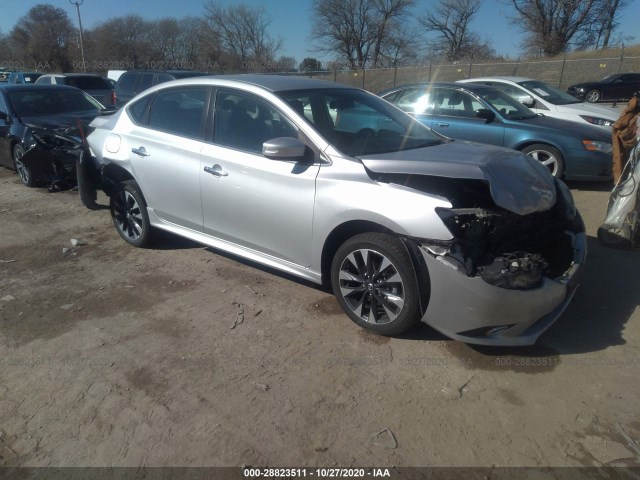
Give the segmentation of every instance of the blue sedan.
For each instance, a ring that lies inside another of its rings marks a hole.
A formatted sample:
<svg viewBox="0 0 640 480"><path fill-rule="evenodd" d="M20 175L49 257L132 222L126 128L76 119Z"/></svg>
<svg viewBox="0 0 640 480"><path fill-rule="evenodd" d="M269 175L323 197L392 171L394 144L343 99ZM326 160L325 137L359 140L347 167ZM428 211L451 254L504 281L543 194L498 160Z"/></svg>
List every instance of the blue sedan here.
<svg viewBox="0 0 640 480"><path fill-rule="evenodd" d="M612 156L611 136L600 128L538 115L509 96L492 87L476 84L455 84L436 83L402 86L380 93L382 97L413 116L420 122L438 133L450 138L507 147L527 153L544 164L554 176L571 180L607 180L611 178Z"/></svg>

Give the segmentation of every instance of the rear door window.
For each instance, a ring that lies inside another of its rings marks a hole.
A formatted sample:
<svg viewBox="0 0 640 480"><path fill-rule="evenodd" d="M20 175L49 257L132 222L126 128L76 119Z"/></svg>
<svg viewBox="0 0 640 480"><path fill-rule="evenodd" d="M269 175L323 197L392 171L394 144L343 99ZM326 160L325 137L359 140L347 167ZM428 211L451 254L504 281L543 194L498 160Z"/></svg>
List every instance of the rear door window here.
<svg viewBox="0 0 640 480"><path fill-rule="evenodd" d="M149 111L148 126L151 128L186 137L198 139L202 138L202 122L208 91L206 87L183 88L174 88L158 92L153 98ZM142 102L137 102L134 107Z"/></svg>
<svg viewBox="0 0 640 480"><path fill-rule="evenodd" d="M144 73L137 87L136 92L137 93L139 93L149 88L153 85L153 81L154 75L153 73Z"/></svg>
<svg viewBox="0 0 640 480"><path fill-rule="evenodd" d="M121 77L117 83L117 88L121 93L129 95L134 95L136 82L140 75L135 73L129 74L124 73Z"/></svg>

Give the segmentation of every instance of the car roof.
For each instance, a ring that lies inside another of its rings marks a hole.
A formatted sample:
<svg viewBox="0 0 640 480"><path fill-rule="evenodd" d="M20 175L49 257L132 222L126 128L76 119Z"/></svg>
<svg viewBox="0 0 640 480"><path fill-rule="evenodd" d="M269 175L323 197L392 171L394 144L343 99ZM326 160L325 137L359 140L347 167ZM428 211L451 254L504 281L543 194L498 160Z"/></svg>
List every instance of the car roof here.
<svg viewBox="0 0 640 480"><path fill-rule="evenodd" d="M87 73L63 73L61 74L55 74L57 75L69 77L98 77L102 78L101 76L97 74Z"/></svg>
<svg viewBox="0 0 640 480"><path fill-rule="evenodd" d="M15 91L31 91L54 90L80 90L74 87L65 85L53 85L31 84L0 84L0 89L8 92Z"/></svg>
<svg viewBox="0 0 640 480"><path fill-rule="evenodd" d="M209 83L214 86L220 81L229 82L231 83L236 82L259 87L272 92L277 92L295 90L322 89L334 89L338 88L357 89L347 85L330 81L295 76L279 75L253 74L241 74L237 75L211 75L203 77L186 78L179 81L183 85Z"/></svg>
<svg viewBox="0 0 640 480"><path fill-rule="evenodd" d="M165 70L143 69L132 69L124 71L122 75L128 74L141 73L164 73L173 75L177 76L194 75L212 75L207 72L198 71L194 70L189 70L171 69Z"/></svg>
<svg viewBox="0 0 640 480"><path fill-rule="evenodd" d="M483 76L481 77L474 77L467 79L458 80L458 82L463 83L468 83L466 82L472 83L475 81L491 81L500 80L509 81L517 83L535 80L527 77L511 76Z"/></svg>
<svg viewBox="0 0 640 480"><path fill-rule="evenodd" d="M401 89L408 88L426 88L441 87L462 89L466 89L472 91L479 89L493 89L495 88L488 85L476 83L466 83L444 82L436 82L432 83L426 83L412 84L400 85L396 87L389 89L379 93L379 95L383 95L394 92Z"/></svg>

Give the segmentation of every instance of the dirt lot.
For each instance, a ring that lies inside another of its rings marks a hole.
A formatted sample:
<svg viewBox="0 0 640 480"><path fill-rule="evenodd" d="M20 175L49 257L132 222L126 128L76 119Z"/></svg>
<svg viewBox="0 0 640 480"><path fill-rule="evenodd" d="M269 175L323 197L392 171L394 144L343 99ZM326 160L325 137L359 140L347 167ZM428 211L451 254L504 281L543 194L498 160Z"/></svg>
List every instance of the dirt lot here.
<svg viewBox="0 0 640 480"><path fill-rule="evenodd" d="M640 253L600 248L594 234L605 213L608 191L599 185L571 185L588 227L590 252L581 287L567 313L530 349L486 349L449 341L424 325L402 338L375 337L356 327L340 310L334 298L318 288L230 258L196 244L163 234L153 249L134 249L121 240L112 226L108 210L86 211L73 191L50 194L44 189L26 189L13 172L0 168L0 466L392 466L640 466L639 366L640 362ZM73 248L71 238L82 242Z"/></svg>

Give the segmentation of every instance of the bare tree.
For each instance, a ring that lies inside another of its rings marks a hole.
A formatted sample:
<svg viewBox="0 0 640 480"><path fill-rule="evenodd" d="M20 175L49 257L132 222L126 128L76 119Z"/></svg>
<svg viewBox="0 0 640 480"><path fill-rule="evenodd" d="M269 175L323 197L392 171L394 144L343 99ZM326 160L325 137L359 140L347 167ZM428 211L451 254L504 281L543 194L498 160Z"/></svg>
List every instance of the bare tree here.
<svg viewBox="0 0 640 480"><path fill-rule="evenodd" d="M198 34L202 25L202 21L194 17L186 17L182 19L166 18L151 22L150 27L149 39L151 50L151 57L152 63L169 68L194 68L198 62L199 39Z"/></svg>
<svg viewBox="0 0 640 480"><path fill-rule="evenodd" d="M524 46L529 52L540 53L546 56L557 55L570 49L571 42L576 40L580 32L589 25L594 17L596 8L599 0L510 0L516 14L511 19L512 23L519 26L527 35Z"/></svg>
<svg viewBox="0 0 640 480"><path fill-rule="evenodd" d="M411 49L415 37L403 34L408 31L404 29L402 24L410 9L414 4L414 0L375 0L375 16L373 20L377 25L375 31L375 42L371 62L374 67L379 67L383 58L394 58L394 63Z"/></svg>
<svg viewBox="0 0 640 480"><path fill-rule="evenodd" d="M617 45L622 42L622 35L617 35L616 30L619 25L619 18L623 9L629 4L629 0L596 0L590 22L586 22L583 28L581 28L577 35L576 47L581 49L592 48L598 49L602 48L606 48Z"/></svg>
<svg viewBox="0 0 640 480"><path fill-rule="evenodd" d="M443 55L448 61L455 61L467 58L485 58L494 54L493 50L489 45L488 41L481 40L478 34L471 30L470 24L481 7L481 0L440 0L439 4L432 10L428 11L424 17L419 20L427 32L436 35L428 44L437 55Z"/></svg>
<svg viewBox="0 0 640 480"><path fill-rule="evenodd" d="M272 38L267 31L272 21L263 7L252 8L242 4L224 8L216 4L214 0L209 0L205 5L206 13L212 32L218 35L217 41L227 53L233 54L229 57L235 60L237 68L256 70L267 69L271 66L276 64L275 58L277 53L281 48L282 40Z"/></svg>
<svg viewBox="0 0 640 480"><path fill-rule="evenodd" d="M316 72L322 70L322 63L315 58L311 57L307 57L299 64L299 72Z"/></svg>
<svg viewBox="0 0 640 480"><path fill-rule="evenodd" d="M4 34L0 31L0 51L4 52L4 55L8 58L12 58L12 50L10 44L10 40L8 36Z"/></svg>
<svg viewBox="0 0 640 480"><path fill-rule="evenodd" d="M153 58L153 47L150 40L153 28L153 24L136 15L130 15L122 17L116 17L101 24L89 33L90 44L96 53L92 53L92 58L99 58L99 65L111 62L122 62L126 68L140 68L147 65Z"/></svg>
<svg viewBox="0 0 640 480"><path fill-rule="evenodd" d="M396 40L400 22L407 16L410 9L414 4L414 0L314 0L312 10L312 38L317 42L319 51L336 55L350 68L360 68L365 66L378 67L385 59L385 50Z"/></svg>
<svg viewBox="0 0 640 480"><path fill-rule="evenodd" d="M70 52L70 47L75 35L75 30L71 21L64 10L47 4L40 4L31 8L26 15L19 19L10 34L10 42L14 48L14 52L24 60L32 60L37 67L53 70L70 71L72 66Z"/></svg>
<svg viewBox="0 0 640 480"><path fill-rule="evenodd" d="M393 24L387 39L384 44L376 66L389 67L399 67L414 63L418 59L417 48L417 39L420 35L415 30L404 27L398 24Z"/></svg>

